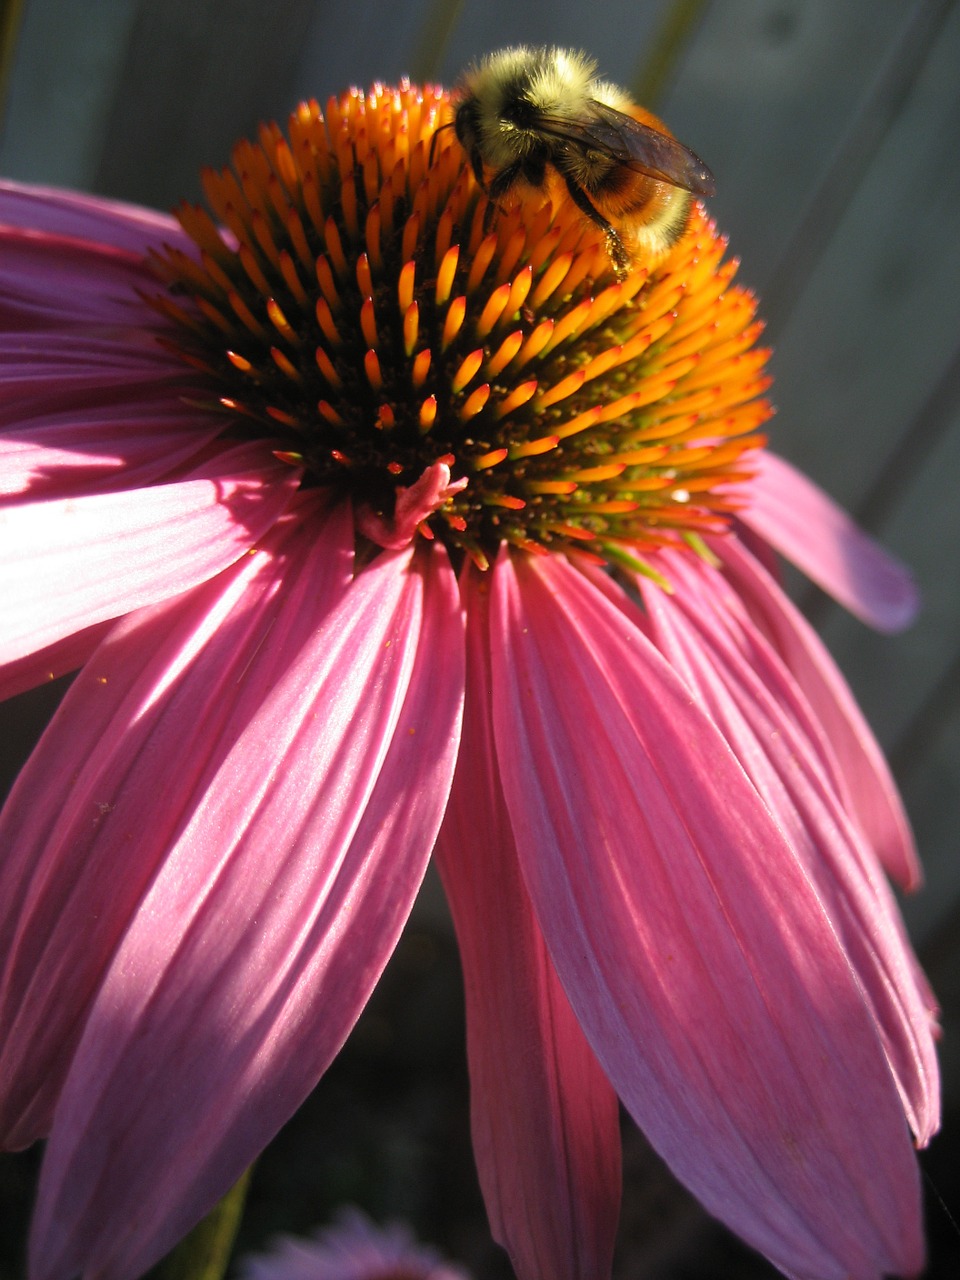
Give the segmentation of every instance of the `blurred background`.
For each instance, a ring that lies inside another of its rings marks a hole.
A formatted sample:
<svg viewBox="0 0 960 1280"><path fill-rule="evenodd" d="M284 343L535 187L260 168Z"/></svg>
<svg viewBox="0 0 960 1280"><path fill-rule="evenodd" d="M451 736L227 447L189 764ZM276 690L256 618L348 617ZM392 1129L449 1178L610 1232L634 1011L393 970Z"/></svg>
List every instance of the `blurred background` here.
<svg viewBox="0 0 960 1280"><path fill-rule="evenodd" d="M284 119L297 100L400 76L448 82L476 55L509 43L554 43L592 51L606 77L627 86L710 164L719 182L712 210L742 261L741 278L760 292L775 356L773 446L807 471L915 570L925 599L921 619L901 637L878 637L798 581L798 598L826 637L891 758L917 833L928 884L905 908L911 933L944 1007L945 1126L925 1160L931 1245L928 1280L960 1276L960 1053L960 429L960 5L950 0L528 0L137 0L0 0L6 55L0 63L0 176L71 187L167 208L183 197L198 198L200 166L225 164L231 144L266 118ZM510 1277L504 1257L489 1240L470 1155L459 969L437 886L428 881L422 902L378 993L338 1062L257 1168L240 1244L255 1249L278 1230L303 1231L349 1200L379 1218L401 1215L485 1280ZM626 1123L626 1177L618 1280L694 1280L771 1277L774 1273L703 1216ZM37 1157L0 1158L0 1280L19 1275ZM46 689L0 707L0 767L8 784L63 689Z"/></svg>

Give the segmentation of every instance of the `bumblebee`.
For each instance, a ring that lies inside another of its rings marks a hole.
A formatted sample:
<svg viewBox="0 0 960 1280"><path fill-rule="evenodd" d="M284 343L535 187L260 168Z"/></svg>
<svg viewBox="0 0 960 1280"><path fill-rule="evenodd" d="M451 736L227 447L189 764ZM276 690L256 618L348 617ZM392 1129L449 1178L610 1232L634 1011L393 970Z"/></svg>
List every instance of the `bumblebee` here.
<svg viewBox="0 0 960 1280"><path fill-rule="evenodd" d="M716 189L711 172L695 153L676 140L656 117L631 103L624 91L595 77L596 62L584 53L552 48L511 47L489 55L465 73L456 91L453 127L478 182L495 203L519 185L541 190L553 200L571 200L581 214L602 231L614 271L622 279L637 259L662 253L682 235L687 223L692 196L710 196Z"/></svg>

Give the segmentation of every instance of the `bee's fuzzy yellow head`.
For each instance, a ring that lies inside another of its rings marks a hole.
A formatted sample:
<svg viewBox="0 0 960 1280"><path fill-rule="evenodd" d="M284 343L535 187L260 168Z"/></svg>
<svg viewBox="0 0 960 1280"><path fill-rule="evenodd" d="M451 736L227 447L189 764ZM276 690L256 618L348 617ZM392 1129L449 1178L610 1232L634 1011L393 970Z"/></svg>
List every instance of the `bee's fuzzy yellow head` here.
<svg viewBox="0 0 960 1280"><path fill-rule="evenodd" d="M581 113L592 83L595 61L586 54L555 49L533 49L517 46L495 52L474 65L463 78L459 86L458 135L468 151L473 147L479 151L485 164L495 170L505 167L538 146L538 122L546 117L554 119L575 118Z"/></svg>

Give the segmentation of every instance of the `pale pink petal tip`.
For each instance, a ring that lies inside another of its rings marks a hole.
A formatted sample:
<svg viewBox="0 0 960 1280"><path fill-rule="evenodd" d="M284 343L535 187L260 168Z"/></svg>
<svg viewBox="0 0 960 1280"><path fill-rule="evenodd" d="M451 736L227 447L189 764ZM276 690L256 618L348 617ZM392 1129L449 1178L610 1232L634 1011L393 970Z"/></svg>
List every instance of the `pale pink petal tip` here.
<svg viewBox="0 0 960 1280"><path fill-rule="evenodd" d="M278 1237L270 1253L250 1256L240 1261L241 1280L387 1280L391 1277L402 1277L406 1280L468 1280L467 1272L445 1263L435 1249L419 1244L407 1224L394 1221L381 1228L357 1209L341 1210L335 1225L315 1232L310 1239Z"/></svg>
<svg viewBox="0 0 960 1280"><path fill-rule="evenodd" d="M757 473L751 488L751 504L739 513L744 522L861 621L878 630L893 633L911 625L920 607L919 591L909 569L866 534L853 520L811 481L777 456L763 450L755 458Z"/></svg>

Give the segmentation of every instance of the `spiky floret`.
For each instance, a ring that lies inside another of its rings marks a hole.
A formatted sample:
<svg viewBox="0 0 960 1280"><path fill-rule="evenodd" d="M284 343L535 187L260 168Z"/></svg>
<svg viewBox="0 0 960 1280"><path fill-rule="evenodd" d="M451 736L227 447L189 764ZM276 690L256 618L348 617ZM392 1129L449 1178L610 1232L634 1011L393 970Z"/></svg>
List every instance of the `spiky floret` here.
<svg viewBox="0 0 960 1280"><path fill-rule="evenodd" d="M685 235L668 254L616 281L601 236L570 208L554 207L539 194L490 215L464 154L449 128L435 133L452 109L443 90L403 85L317 102L303 103L290 119L287 136L274 124L234 149L231 168L203 174L209 209L184 205L177 214L198 251L167 250L155 263L170 289L155 302L174 327L172 341L183 355L208 374L228 432L258 433L282 444L280 455L304 469L305 482L339 491L385 520L428 469L444 462L453 480L419 530L485 565L501 541L537 552L578 550L608 561L726 527L770 409L754 297L732 283L737 263L723 260L726 244L698 206Z"/></svg>

